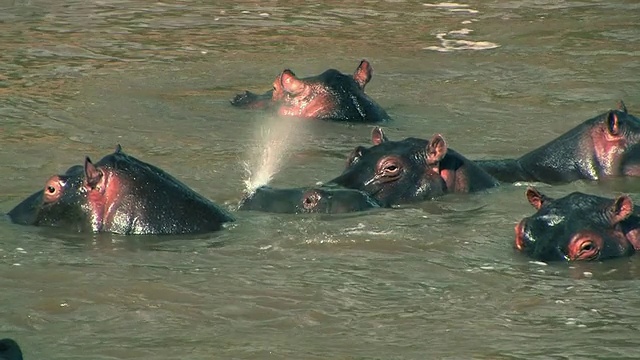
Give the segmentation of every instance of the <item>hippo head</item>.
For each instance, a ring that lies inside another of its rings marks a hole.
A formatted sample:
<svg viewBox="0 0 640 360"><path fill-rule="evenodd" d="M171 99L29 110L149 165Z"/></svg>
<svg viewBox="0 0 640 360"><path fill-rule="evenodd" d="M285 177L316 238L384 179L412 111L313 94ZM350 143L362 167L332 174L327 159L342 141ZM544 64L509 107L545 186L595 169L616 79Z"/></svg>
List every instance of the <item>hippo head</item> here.
<svg viewBox="0 0 640 360"><path fill-rule="evenodd" d="M640 163L640 119L628 113L627 108L621 100L617 110L612 110L595 118L590 121L590 131L588 131L589 136L583 138L582 140L585 144L580 147L585 148L593 143L594 155L597 160L602 174L610 176L618 176L622 175L633 176L640 176L640 168L637 163Z"/></svg>
<svg viewBox="0 0 640 360"><path fill-rule="evenodd" d="M640 221L631 199L624 195L612 200L602 197L575 192L558 199L553 199L544 195L531 186L526 192L527 200L538 210L535 214L520 221L515 228L515 248L540 261L566 260L600 260L624 256L632 254L638 247Z"/></svg>
<svg viewBox="0 0 640 360"><path fill-rule="evenodd" d="M447 146L442 136L438 134L434 135L431 140L409 138L399 141L389 141L380 128L376 127L372 132L372 140L373 146L369 148L358 146L349 155L346 168L342 174L327 183L365 191L386 206L416 199L434 198L443 194L446 190L445 180L439 175L438 164L447 153Z"/></svg>
<svg viewBox="0 0 640 360"><path fill-rule="evenodd" d="M114 153L106 156L95 164L87 157L83 166L73 166L63 175L55 175L48 180L43 189L33 194L12 209L8 215L14 223L27 225L59 227L81 232L109 232L123 234L171 234L205 232L219 229L222 222L234 221L230 215L162 170L152 165L141 161L124 153L119 145Z"/></svg>
<svg viewBox="0 0 640 360"><path fill-rule="evenodd" d="M379 207L378 203L366 193L357 190L340 188L321 187L311 188L299 188L277 189L264 186L257 189L250 195L244 198L240 203L239 210L250 210L279 213L343 213L367 210L368 209Z"/></svg>
<svg viewBox="0 0 640 360"><path fill-rule="evenodd" d="M26 225L48 226L72 228L78 231L84 231L91 230L89 215L87 211L88 205L86 193L91 187L90 181L95 181L95 168L87 156L84 167L78 165L70 167L63 175L55 175L48 179L43 189L33 194L19 204L8 213L9 216L14 223ZM92 175L94 180L90 180Z"/></svg>
<svg viewBox="0 0 640 360"><path fill-rule="evenodd" d="M297 77L291 70L287 69L277 76L273 84L272 100L281 104L277 112L283 116L294 116L304 118L309 118L352 121L364 121L375 122L389 120L386 112L364 93L365 86L372 79L372 67L368 61L363 59L353 75L344 74L337 70L330 69L317 76L302 78Z"/></svg>

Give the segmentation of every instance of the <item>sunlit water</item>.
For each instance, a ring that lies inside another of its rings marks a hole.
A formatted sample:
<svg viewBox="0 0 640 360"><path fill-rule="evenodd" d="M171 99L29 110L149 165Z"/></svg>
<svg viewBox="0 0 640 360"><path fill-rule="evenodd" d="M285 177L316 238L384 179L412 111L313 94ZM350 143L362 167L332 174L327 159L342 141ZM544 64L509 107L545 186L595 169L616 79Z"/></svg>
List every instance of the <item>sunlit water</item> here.
<svg viewBox="0 0 640 360"><path fill-rule="evenodd" d="M631 113L640 114L640 5L635 1L472 1L448 4L395 1L343 2L193 2L9 0L0 3L0 212L7 212L24 197L43 186L48 177L90 157L96 161L120 143L125 152L163 168L209 198L233 210L246 189L245 161L251 163L269 140L285 134L291 123L274 125L266 115L232 108L228 100L242 90L267 91L276 75L287 67L303 78L333 67L351 74L363 57L371 61L375 73L366 90L396 120L384 129L390 138L444 136L451 147L473 159L515 156L549 141L573 126L615 106L617 99L624 99ZM235 211L237 221L216 234L176 237L131 237L75 234L14 225L0 218L0 337L12 336L22 343L27 359L461 359L636 358L640 355L637 325L640 321L640 264L638 256L604 263L574 264L539 264L513 251L513 229L517 221L534 211L523 196L527 183L466 196L447 196L435 201L359 214L302 216ZM342 171L348 154L355 146L370 144L371 126L310 122L296 128L293 145L271 157L281 159L254 184L266 182L276 187L305 186L331 179ZM601 184L578 183L539 189L554 197L576 190L609 196L627 192L640 203L638 180L632 179Z"/></svg>

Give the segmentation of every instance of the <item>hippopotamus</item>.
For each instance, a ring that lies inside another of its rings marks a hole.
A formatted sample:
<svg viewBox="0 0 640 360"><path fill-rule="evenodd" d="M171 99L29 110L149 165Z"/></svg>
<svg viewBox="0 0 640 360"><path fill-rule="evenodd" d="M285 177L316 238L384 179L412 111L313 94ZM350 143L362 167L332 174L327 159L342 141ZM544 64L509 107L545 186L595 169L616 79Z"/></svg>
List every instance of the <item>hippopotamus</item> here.
<svg viewBox="0 0 640 360"><path fill-rule="evenodd" d="M23 360L23 355L20 347L17 342L12 339L8 338L3 338L5 339L0 339L0 360Z"/></svg>
<svg viewBox="0 0 640 360"><path fill-rule="evenodd" d="M498 181L475 164L456 151L448 147L442 135L436 134L429 140L410 137L399 141L390 141L379 126L372 130L372 147L357 146L348 157L346 168L342 174L326 183L364 191L368 193L384 206L388 206L438 197L446 193L467 193L491 188L499 185Z"/></svg>
<svg viewBox="0 0 640 360"><path fill-rule="evenodd" d="M321 213L332 214L362 211L380 207L377 201L364 192L357 190L335 187L274 188L263 185L241 200L238 210L251 210L276 213Z"/></svg>
<svg viewBox="0 0 640 360"><path fill-rule="evenodd" d="M83 165L71 166L65 174L52 176L46 183L43 190L37 191L19 204L8 213L11 220L17 224L66 228L79 232L107 232L119 234L170 234L201 233L219 230L223 223L234 221L233 217L226 211L190 188L164 171L124 153L119 144L114 153L106 156L94 164L87 156Z"/></svg>
<svg viewBox="0 0 640 360"><path fill-rule="evenodd" d="M609 177L632 176L640 176L640 119L628 113L626 106L620 101L618 109L608 111L588 120L568 131L554 140L516 159L490 160L475 160L478 165L498 179L505 182L532 181L553 184L567 183L577 180L597 180Z"/></svg>
<svg viewBox="0 0 640 360"><path fill-rule="evenodd" d="M526 196L537 212L519 222L515 228L515 248L537 260L543 261L566 260L570 261L585 260L601 260L631 255L640 248L640 208L634 205L630 197L624 194L613 199L578 192L574 192L561 198L554 199L543 194L533 187L526 189Z"/></svg>
<svg viewBox="0 0 640 360"><path fill-rule="evenodd" d="M291 69L286 69L276 77L272 90L260 95L247 91L237 95L230 101L232 105L240 108L261 109L273 109L281 116L289 116L310 119L315 119L361 123L383 123L390 120L388 114L372 99L364 91L366 84L371 80L373 70L368 60L362 60L353 75L344 74L334 69L327 70L320 75L303 78L298 78Z"/></svg>

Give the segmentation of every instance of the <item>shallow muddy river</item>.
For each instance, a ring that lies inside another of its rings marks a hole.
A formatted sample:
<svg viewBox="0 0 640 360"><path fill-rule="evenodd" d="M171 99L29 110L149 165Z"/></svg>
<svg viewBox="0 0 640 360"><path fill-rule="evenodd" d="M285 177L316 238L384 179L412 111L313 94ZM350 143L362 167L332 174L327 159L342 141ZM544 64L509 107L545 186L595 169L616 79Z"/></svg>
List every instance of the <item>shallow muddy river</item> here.
<svg viewBox="0 0 640 360"><path fill-rule="evenodd" d="M342 2L221 1L214 5L199 1L152 2L137 0L101 1L5 0L0 5L0 213L6 213L23 198L42 187L46 179L89 157L97 161L120 144L127 153L163 168L205 196L232 210L240 198L247 178L244 163L253 163L268 136L290 139L271 184L278 187L311 185L339 175L352 148L370 143L371 126L268 118L264 114L232 108L228 101L241 90L267 91L276 75L288 67L304 78L332 67L350 74L364 57L372 63L375 73L366 90L395 120L384 129L391 139L443 134L451 147L472 159L516 156L543 144L585 120L616 106L616 101L623 98L632 114L640 115L640 4L636 1L471 1L439 4L398 0ZM616 359L640 357L640 257L588 264L536 264L513 250L514 224L533 210L524 197L525 183L471 195L453 195L409 206L340 216L300 216L236 211L237 221L216 234L174 237L134 237L76 234L11 224L6 217L0 218L0 337L13 337L22 344L27 359L566 359ZM640 204L640 179L597 184L582 182L539 189L558 197L574 190L609 196L627 192Z"/></svg>

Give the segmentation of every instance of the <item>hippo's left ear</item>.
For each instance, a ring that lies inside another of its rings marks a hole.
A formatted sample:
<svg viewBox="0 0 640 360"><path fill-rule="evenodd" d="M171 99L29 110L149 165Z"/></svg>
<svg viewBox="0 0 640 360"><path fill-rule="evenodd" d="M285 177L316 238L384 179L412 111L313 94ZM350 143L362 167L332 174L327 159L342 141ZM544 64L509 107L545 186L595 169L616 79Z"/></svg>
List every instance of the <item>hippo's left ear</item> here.
<svg viewBox="0 0 640 360"><path fill-rule="evenodd" d="M526 196L530 204L537 210L539 210L544 204L546 202L550 200L550 198L543 194L534 187L528 187L525 193Z"/></svg>
<svg viewBox="0 0 640 360"><path fill-rule="evenodd" d="M388 141L388 139L381 128L379 127L375 127L372 131L372 143L375 145L379 145L380 143Z"/></svg>
<svg viewBox="0 0 640 360"><path fill-rule="evenodd" d="M122 153L122 148L120 144L117 144L115 149L115 153L118 154L118 153Z"/></svg>
<svg viewBox="0 0 640 360"><path fill-rule="evenodd" d="M358 85L361 90L365 90L364 89L367 83L371 80L372 76L372 68L369 62L364 58L360 63L353 76L353 78Z"/></svg>
<svg viewBox="0 0 640 360"><path fill-rule="evenodd" d="M429 142L426 148L427 162L429 164L434 164L440 161L446 155L447 151L447 146L446 142L443 137L439 134L435 134Z"/></svg>
<svg viewBox="0 0 640 360"><path fill-rule="evenodd" d="M614 200L612 205L608 208L607 214L612 225L614 225L626 219L633 214L634 208L633 202L631 198L627 195L621 195Z"/></svg>
<svg viewBox="0 0 640 360"><path fill-rule="evenodd" d="M101 171L92 163L89 157L86 156L84 169L85 173L85 181L87 185L93 189L97 186L101 179L103 175Z"/></svg>

